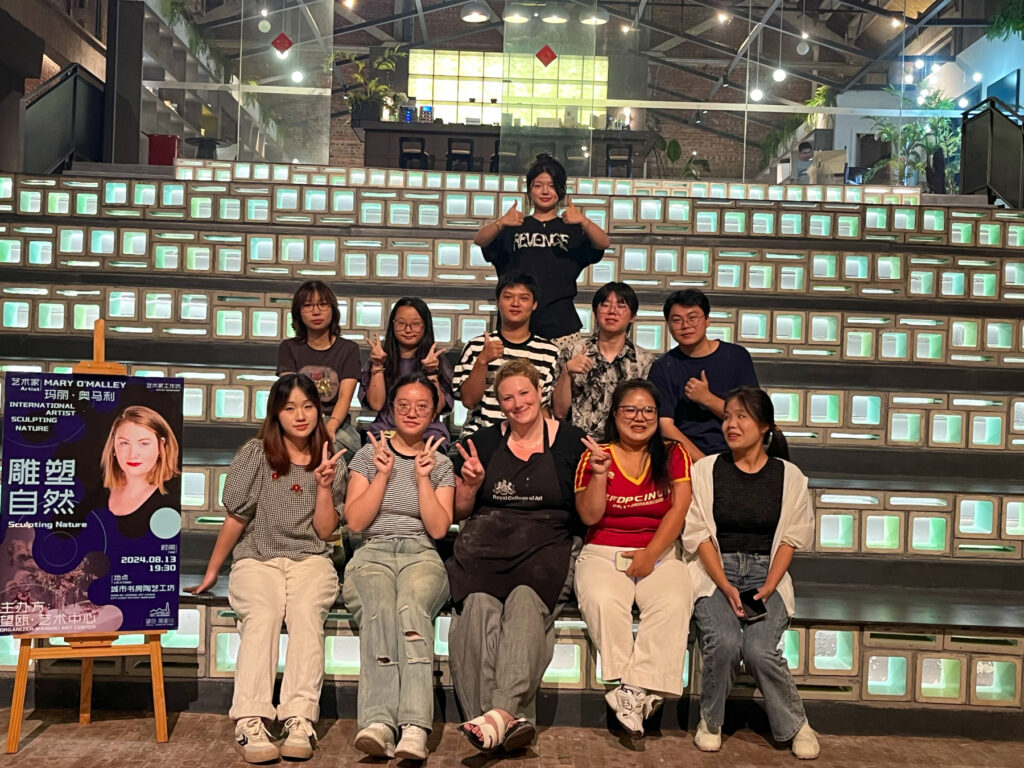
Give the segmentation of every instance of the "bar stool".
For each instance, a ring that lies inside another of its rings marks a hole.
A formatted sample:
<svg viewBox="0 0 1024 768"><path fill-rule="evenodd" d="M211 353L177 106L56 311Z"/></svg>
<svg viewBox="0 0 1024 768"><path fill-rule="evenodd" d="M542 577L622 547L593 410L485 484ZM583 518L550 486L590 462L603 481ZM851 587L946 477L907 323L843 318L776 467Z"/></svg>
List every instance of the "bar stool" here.
<svg viewBox="0 0 1024 768"><path fill-rule="evenodd" d="M410 163L414 164L422 170L428 170L432 168L432 159L429 153L425 152L425 139L417 137L404 137L399 137L399 167L403 169L408 168Z"/></svg>
<svg viewBox="0 0 1024 768"><path fill-rule="evenodd" d="M568 175L578 176L585 175L589 170L589 158L584 152L579 143L563 145L565 164L566 162L566 170Z"/></svg>
<svg viewBox="0 0 1024 768"><path fill-rule="evenodd" d="M608 144L606 147L606 176L613 177L613 169L624 169L626 178L632 178L632 159L633 149L631 144Z"/></svg>
<svg viewBox="0 0 1024 768"><path fill-rule="evenodd" d="M521 145L520 142L508 142L502 143L499 138L494 144L494 153L490 156L489 163L489 173L495 173L517 171L519 170L519 157Z"/></svg>
<svg viewBox="0 0 1024 768"><path fill-rule="evenodd" d="M461 163L465 165L465 170L471 172L474 170L474 140L470 139L452 138L448 138L447 142L448 150L446 157L446 170L453 170L454 166Z"/></svg>

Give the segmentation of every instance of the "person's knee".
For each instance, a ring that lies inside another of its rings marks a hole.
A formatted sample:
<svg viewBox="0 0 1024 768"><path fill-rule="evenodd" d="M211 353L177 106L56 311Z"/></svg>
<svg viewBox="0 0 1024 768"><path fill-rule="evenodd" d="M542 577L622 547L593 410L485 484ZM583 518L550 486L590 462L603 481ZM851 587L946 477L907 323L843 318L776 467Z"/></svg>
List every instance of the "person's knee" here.
<svg viewBox="0 0 1024 768"><path fill-rule="evenodd" d="M742 649L742 654L745 667L755 674L760 670L779 665L781 657L778 647L774 646L745 637Z"/></svg>
<svg viewBox="0 0 1024 768"><path fill-rule="evenodd" d="M740 632L714 632L702 634L702 653L706 659L712 659L718 663L734 665L738 662L743 651L743 640Z"/></svg>

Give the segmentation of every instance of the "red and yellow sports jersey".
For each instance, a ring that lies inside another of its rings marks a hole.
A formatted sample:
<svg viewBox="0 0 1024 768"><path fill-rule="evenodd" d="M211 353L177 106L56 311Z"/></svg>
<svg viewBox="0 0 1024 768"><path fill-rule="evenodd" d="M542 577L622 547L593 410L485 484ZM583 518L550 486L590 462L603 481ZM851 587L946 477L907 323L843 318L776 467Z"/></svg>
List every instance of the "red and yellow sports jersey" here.
<svg viewBox="0 0 1024 768"><path fill-rule="evenodd" d="M586 541L593 544L638 549L645 547L652 539L661 520L671 507L671 496L655 489L648 461L640 478L631 477L621 469L616 454L615 447L610 444L602 444L602 449L611 453L612 461L608 471L606 508L603 517L589 528ZM680 444L673 441L665 441L668 457L668 477L672 484L690 481L691 460ZM575 489L578 493L586 488L592 476L589 461L591 452L587 449L581 457L575 476Z"/></svg>

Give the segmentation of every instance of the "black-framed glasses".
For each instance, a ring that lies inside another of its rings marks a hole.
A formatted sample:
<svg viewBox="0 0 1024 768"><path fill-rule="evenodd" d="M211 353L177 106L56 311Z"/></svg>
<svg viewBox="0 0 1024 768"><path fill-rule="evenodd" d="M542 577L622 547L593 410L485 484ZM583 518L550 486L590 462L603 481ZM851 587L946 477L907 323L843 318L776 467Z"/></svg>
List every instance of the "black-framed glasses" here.
<svg viewBox="0 0 1024 768"><path fill-rule="evenodd" d="M405 401L399 401L395 403L395 411L400 415L406 415L412 412L419 417L429 416L432 412L432 406L426 403L412 403Z"/></svg>
<svg viewBox="0 0 1024 768"><path fill-rule="evenodd" d="M395 330L402 331L408 329L414 331L418 331L423 329L424 325L422 321L414 321L396 320L393 324Z"/></svg>
<svg viewBox="0 0 1024 768"><path fill-rule="evenodd" d="M324 311L331 309L331 304L327 302L307 302L302 305L302 309L306 311L313 311L314 309Z"/></svg>
<svg viewBox="0 0 1024 768"><path fill-rule="evenodd" d="M650 421L657 417L658 409L654 406L649 406L639 407L631 405L622 405L616 409L621 415L630 420L634 419L639 415L643 421Z"/></svg>

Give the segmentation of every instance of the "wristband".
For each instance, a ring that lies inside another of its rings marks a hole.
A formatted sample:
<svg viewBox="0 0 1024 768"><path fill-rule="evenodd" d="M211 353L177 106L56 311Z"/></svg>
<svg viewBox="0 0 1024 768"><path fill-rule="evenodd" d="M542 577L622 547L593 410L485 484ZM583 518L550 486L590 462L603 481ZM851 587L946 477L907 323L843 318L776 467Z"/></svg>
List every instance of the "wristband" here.
<svg viewBox="0 0 1024 768"><path fill-rule="evenodd" d="M370 373L372 374L371 375L384 373L384 368L382 367L380 368L371 368Z"/></svg>

